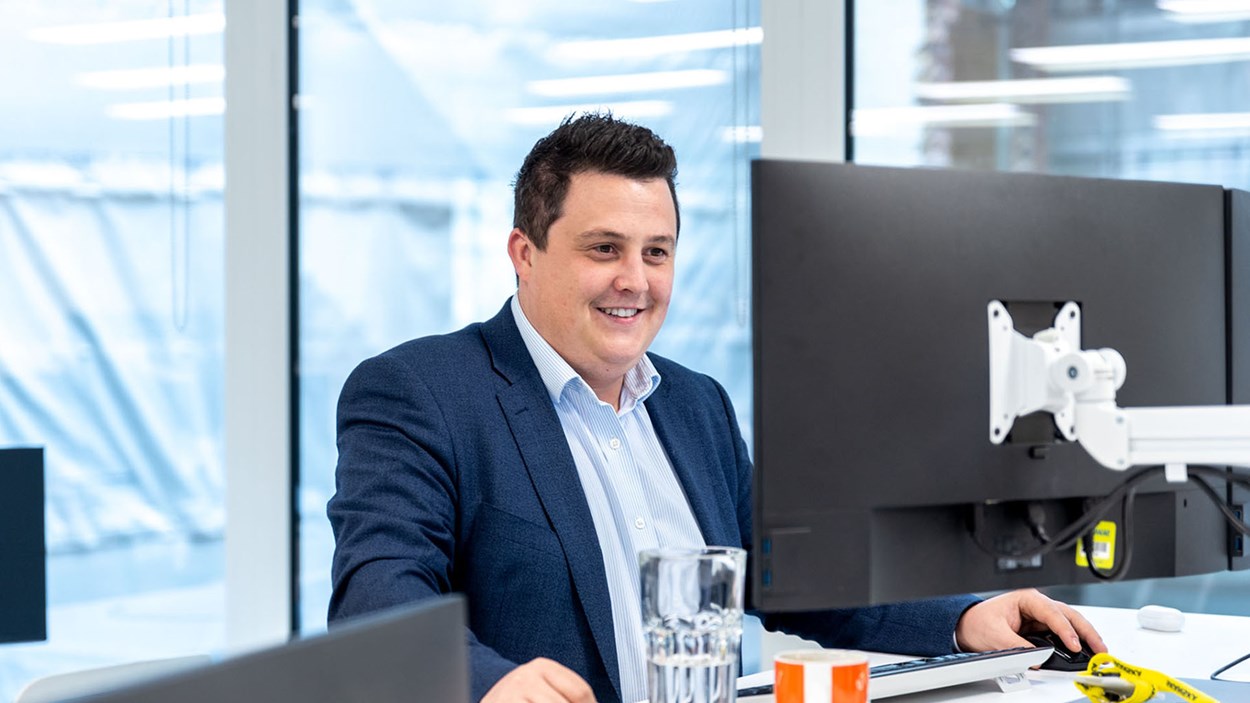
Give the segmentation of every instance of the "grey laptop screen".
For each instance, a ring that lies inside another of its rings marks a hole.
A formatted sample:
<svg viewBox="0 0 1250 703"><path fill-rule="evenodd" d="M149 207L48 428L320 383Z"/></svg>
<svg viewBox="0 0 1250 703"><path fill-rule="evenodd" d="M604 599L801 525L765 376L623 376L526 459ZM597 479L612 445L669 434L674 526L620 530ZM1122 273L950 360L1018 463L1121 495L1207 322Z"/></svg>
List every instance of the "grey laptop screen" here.
<svg viewBox="0 0 1250 703"><path fill-rule="evenodd" d="M468 702L468 678L464 602L459 596L449 596L364 617L337 627L329 632L126 688L76 699L96 703L184 703L255 702L348 703L353 701L380 703L420 700L460 703Z"/></svg>

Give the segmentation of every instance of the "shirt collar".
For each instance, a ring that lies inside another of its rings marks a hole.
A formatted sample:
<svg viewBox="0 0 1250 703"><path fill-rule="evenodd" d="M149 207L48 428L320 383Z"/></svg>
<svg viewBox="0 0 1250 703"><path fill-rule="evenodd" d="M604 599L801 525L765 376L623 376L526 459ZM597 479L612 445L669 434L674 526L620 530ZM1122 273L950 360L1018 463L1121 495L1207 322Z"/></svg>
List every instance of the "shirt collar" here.
<svg viewBox="0 0 1250 703"><path fill-rule="evenodd" d="M553 403L558 403L566 388L572 386L581 386L593 396L593 392L588 385L539 333L527 319L516 295L511 298L510 307L521 336L538 370ZM637 404L644 402L658 387L662 378L645 353L636 365L627 371L624 380L619 413L630 412Z"/></svg>

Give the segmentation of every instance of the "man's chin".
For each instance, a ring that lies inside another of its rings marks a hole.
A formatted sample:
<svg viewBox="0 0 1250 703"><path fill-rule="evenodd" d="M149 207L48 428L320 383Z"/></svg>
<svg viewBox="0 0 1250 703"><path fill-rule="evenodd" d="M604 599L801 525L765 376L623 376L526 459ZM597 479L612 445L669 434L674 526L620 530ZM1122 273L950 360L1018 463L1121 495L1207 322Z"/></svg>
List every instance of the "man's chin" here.
<svg viewBox="0 0 1250 703"><path fill-rule="evenodd" d="M605 351L600 358L609 365L616 368L627 370L634 367L641 359L647 350L647 346L632 345L629 347L618 347Z"/></svg>

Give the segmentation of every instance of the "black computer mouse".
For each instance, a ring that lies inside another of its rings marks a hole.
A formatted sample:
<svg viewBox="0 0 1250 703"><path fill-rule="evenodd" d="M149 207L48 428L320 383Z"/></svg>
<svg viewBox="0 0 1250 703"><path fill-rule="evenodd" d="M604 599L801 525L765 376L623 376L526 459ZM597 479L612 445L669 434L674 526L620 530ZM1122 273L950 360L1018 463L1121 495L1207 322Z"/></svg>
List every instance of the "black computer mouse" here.
<svg viewBox="0 0 1250 703"><path fill-rule="evenodd" d="M1079 652L1070 651L1060 637L1051 631L1046 631L1025 634L1021 636L1036 646L1052 646L1055 652L1044 662L1040 665L1041 669L1069 672L1083 671L1087 669L1089 660L1093 657L1094 653L1085 641L1081 639L1081 648Z"/></svg>

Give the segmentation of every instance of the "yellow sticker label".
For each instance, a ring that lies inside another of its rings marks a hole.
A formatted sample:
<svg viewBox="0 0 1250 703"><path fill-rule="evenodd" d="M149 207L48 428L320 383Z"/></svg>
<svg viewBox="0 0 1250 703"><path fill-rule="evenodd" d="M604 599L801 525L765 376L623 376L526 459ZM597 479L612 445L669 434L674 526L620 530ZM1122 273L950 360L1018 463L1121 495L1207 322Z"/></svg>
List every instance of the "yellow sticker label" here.
<svg viewBox="0 0 1250 703"><path fill-rule="evenodd" d="M1114 568L1115 560L1116 524L1111 521L1101 521L1096 526L1093 534L1092 543L1094 567L1103 570L1108 570ZM1078 541L1076 547L1076 565L1083 567L1088 567L1088 559L1081 541Z"/></svg>

